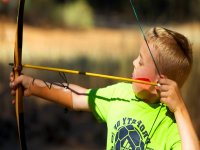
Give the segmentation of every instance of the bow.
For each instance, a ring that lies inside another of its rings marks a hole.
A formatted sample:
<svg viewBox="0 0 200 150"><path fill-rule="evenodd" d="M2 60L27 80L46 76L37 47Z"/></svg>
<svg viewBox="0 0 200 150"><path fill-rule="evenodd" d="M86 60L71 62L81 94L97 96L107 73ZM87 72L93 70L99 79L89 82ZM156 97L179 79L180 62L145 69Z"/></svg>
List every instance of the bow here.
<svg viewBox="0 0 200 150"><path fill-rule="evenodd" d="M22 50L23 32L23 22L24 6L25 0L19 0L18 14L17 21L17 25L15 42L14 55L14 70L13 68L15 78L19 76L20 76L22 68L21 62L22 60ZM18 129L19 138L20 146L21 150L25 150L27 149L25 135L24 126L24 122L23 105L23 99L22 101L23 95L23 90L22 86L18 86L16 90L16 94L15 98L16 102L15 103L16 117Z"/></svg>
<svg viewBox="0 0 200 150"><path fill-rule="evenodd" d="M15 44L14 55L14 74L15 78L19 76L20 76L22 68L22 51L23 31L23 22L24 8L25 0L19 0L19 4L17 22L17 28ZM22 99L23 97L23 91L22 86L19 86L16 91L16 100L15 105L17 122L19 138L21 150L25 150L27 149L25 136L24 125L23 103ZM158 68L154 58L150 49L144 33L142 29L141 25L139 21L138 16L134 7L132 0L130 0L132 8L133 8L134 14L136 18L141 31L143 35L145 41L147 45L149 52L150 53L157 70L159 75L160 75L160 72ZM88 75L95 76L113 79L127 80L127 79L122 78L118 77L117 78L112 76L104 75L99 75L92 73L92 75L91 74L91 73L84 72L84 74L84 75ZM129 78L128 81L135 82L139 82L145 84L149 84L148 82L136 80L131 80ZM161 107L154 122L150 131L150 133L156 121L162 107L161 105ZM155 83L151 83L155 86L159 86L159 85ZM83 73L77 72L79 73L74 73L77 74L83 74Z"/></svg>

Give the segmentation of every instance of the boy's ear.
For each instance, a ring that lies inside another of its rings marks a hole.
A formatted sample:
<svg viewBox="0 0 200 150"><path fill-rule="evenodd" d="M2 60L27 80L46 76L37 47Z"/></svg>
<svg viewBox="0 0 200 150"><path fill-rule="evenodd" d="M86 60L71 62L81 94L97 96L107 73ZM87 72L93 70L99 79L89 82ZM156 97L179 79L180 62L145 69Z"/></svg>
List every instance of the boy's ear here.
<svg viewBox="0 0 200 150"><path fill-rule="evenodd" d="M160 79L164 79L167 78L165 75L161 74L162 75L158 75L157 81L158 83Z"/></svg>
<svg viewBox="0 0 200 150"><path fill-rule="evenodd" d="M162 79L166 78L166 76L162 74L160 76L161 80Z"/></svg>

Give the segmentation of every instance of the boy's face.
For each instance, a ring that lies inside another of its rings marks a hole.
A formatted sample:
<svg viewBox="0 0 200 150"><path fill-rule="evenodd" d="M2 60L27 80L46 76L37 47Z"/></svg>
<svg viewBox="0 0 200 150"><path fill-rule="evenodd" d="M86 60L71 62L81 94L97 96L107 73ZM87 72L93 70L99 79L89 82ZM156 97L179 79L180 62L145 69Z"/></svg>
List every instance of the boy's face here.
<svg viewBox="0 0 200 150"><path fill-rule="evenodd" d="M148 80L152 82L157 82L159 78L159 76L156 70L156 68L151 56L148 50L148 48L145 42L143 42L141 46L139 54L137 58L133 61L133 65L134 69L132 74L132 78L134 79L143 78ZM151 99L158 99L158 95L156 90L154 86L147 85L143 84L133 83L133 89L137 96L140 98L152 101ZM149 46L153 55L154 59L156 59L157 55L157 54L153 47L151 43L149 43Z"/></svg>

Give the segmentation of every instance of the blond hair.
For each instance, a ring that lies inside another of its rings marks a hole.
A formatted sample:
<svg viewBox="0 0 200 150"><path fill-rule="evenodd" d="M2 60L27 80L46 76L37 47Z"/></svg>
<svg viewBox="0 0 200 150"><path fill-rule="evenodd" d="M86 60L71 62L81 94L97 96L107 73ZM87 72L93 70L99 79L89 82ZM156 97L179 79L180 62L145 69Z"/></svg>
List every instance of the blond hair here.
<svg viewBox="0 0 200 150"><path fill-rule="evenodd" d="M156 61L159 69L161 73L168 77L168 78L173 80L176 81L180 88L181 87L182 87L190 72L192 67L192 50L191 45L186 37L179 33L163 28L159 27L158 27L154 27L156 28L152 28L146 33L147 41L152 44L158 55L158 57L156 57Z"/></svg>

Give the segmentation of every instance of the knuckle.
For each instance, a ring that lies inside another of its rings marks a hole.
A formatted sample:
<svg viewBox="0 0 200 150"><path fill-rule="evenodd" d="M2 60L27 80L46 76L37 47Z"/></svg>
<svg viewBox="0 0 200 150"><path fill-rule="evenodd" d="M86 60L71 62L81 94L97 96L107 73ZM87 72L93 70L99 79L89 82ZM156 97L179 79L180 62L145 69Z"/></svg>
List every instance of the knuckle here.
<svg viewBox="0 0 200 150"><path fill-rule="evenodd" d="M172 85L174 88L178 86L176 82L172 82Z"/></svg>

